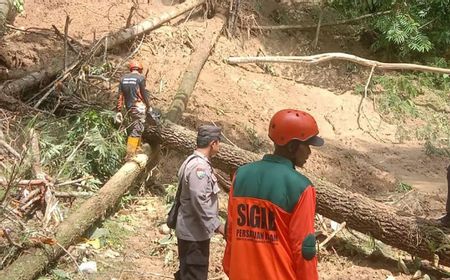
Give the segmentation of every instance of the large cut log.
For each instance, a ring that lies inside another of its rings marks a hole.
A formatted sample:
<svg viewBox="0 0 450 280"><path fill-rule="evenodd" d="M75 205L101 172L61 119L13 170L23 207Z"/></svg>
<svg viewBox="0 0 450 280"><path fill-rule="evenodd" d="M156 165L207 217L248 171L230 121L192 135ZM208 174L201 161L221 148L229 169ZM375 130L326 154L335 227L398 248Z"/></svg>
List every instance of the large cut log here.
<svg viewBox="0 0 450 280"><path fill-rule="evenodd" d="M181 120L183 112L185 111L188 101L194 89L200 73L221 33L225 25L226 21L225 16L219 14L215 17L208 21L203 40L195 50L191 57L189 65L183 75L180 85L172 102L168 110L167 119L177 124Z"/></svg>
<svg viewBox="0 0 450 280"><path fill-rule="evenodd" d="M144 169L148 160L148 155L141 154L136 156L133 160L128 162L99 190L97 194L86 201L74 212L57 228L57 232L55 238L58 244L53 246L43 245L42 247L31 249L23 254L12 264L0 272L0 280L6 280L12 279L19 280L29 280L34 279L45 270L48 264L53 262L64 254L64 249L78 241L94 223L101 219L117 205L121 198L130 188L133 182Z"/></svg>
<svg viewBox="0 0 450 280"><path fill-rule="evenodd" d="M205 31L205 38L196 49L191 57L190 62L184 74L176 94L168 111L166 118L173 123L177 123L181 120L183 112L186 108L189 98L193 91L199 75L222 31L226 22L226 18L221 14L216 14L218 15L207 22L207 27ZM160 159L160 153L161 147L159 139L152 138L148 138L147 141L151 146L154 156L154 160L149 163L147 170L150 170L158 164ZM209 44L203 44L203 41L209 42Z"/></svg>
<svg viewBox="0 0 450 280"><path fill-rule="evenodd" d="M159 27L163 24L200 5L206 2L204 0L189 0L181 4L172 7L166 11L161 13L156 16L143 21L136 25L119 31L115 33L105 37L105 44L109 50L110 49L118 46L143 34ZM0 94L9 95L18 98L22 93L26 93L41 86L47 85L50 80L55 78L64 69L56 67L52 67L52 68L33 73L18 80L13 81L2 86L0 86ZM96 55L103 52L102 48L98 48L94 54ZM72 60L69 64L73 63Z"/></svg>
<svg viewBox="0 0 450 280"><path fill-rule="evenodd" d="M348 227L369 235L387 244L405 251L415 256L430 260L434 260L434 254L438 255L441 264L450 265L450 252L447 248L449 243L447 235L433 223L414 216L402 216L397 213L397 209L371 199L360 194L351 192L314 177L312 174L307 174L315 184L317 192L317 212L338 222L346 222ZM192 152L195 147L196 134L192 131L172 123L168 122L163 125L159 131L149 128L145 130L144 138L158 137L165 147L187 154ZM260 155L226 144L222 144L221 151L211 160L214 166L226 172L230 172L247 163L261 159Z"/></svg>
<svg viewBox="0 0 450 280"><path fill-rule="evenodd" d="M38 87L41 83L45 84L52 80L56 76L58 72L58 68L53 66L51 68L35 72L34 72L19 79L9 82L4 83L4 85L0 87L0 94L4 96L8 95L20 99L22 93L30 91Z"/></svg>
<svg viewBox="0 0 450 280"><path fill-rule="evenodd" d="M432 67L423 65L406 63L387 63L368 59L345 53L324 53L308 56L271 56L249 57L229 57L226 61L230 64L255 63L283 63L306 64L318 64L338 60L347 61L377 69L392 70L402 70L417 71L438 73L445 74L450 74L450 69L448 68Z"/></svg>

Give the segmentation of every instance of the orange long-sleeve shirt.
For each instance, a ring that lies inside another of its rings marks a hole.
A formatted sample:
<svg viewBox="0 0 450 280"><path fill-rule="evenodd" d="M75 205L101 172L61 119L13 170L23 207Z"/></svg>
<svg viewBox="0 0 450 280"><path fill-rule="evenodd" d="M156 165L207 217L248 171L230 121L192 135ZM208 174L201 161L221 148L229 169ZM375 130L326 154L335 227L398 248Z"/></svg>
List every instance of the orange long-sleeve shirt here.
<svg viewBox="0 0 450 280"><path fill-rule="evenodd" d="M224 270L231 280L259 279L276 280L314 280L318 279L314 231L314 221L316 201L316 192L310 181L304 176L297 172L290 161L281 157L270 155L266 155L263 160L244 166L238 169L229 197L227 230L227 244L223 264Z"/></svg>

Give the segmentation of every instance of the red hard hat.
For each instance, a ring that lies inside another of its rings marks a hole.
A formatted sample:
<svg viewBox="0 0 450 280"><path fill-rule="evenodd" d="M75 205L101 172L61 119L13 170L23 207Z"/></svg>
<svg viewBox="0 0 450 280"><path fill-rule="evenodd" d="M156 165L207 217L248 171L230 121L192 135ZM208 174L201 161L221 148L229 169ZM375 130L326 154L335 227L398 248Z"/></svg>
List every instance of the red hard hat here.
<svg viewBox="0 0 450 280"><path fill-rule="evenodd" d="M276 144L280 146L285 145L292 140L297 140L308 143L310 145L317 146L321 146L325 143L321 137L317 136L319 132L317 124L314 118L308 113L303 111L291 109L286 109L275 113L270 122L269 131L269 138Z"/></svg>
<svg viewBox="0 0 450 280"><path fill-rule="evenodd" d="M130 72L131 71L135 70L142 71L143 67L141 63L136 61L131 61L129 65Z"/></svg>

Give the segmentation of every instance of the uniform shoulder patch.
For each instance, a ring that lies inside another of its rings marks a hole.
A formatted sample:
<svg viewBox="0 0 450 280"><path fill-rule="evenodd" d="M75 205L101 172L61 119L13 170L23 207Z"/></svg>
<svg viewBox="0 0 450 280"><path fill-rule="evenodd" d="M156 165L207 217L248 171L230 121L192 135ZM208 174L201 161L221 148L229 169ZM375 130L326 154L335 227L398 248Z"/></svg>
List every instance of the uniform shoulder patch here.
<svg viewBox="0 0 450 280"><path fill-rule="evenodd" d="M196 170L196 174L199 179L204 179L202 178L206 177L206 172L205 168L199 167L197 167Z"/></svg>

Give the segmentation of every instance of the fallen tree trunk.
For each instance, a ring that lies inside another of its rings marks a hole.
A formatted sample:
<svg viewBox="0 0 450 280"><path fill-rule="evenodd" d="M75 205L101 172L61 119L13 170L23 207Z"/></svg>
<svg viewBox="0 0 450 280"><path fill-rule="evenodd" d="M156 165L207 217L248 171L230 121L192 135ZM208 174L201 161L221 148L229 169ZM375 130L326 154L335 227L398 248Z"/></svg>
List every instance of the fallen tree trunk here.
<svg viewBox="0 0 450 280"><path fill-rule="evenodd" d="M136 25L119 31L104 38L105 42L105 46L109 49L113 48L128 41L133 39L138 36L155 29L174 18L206 2L204 0L190 0L175 6L161 13L157 16L148 19ZM53 80L63 69L63 68L54 67L37 72L35 72L20 79L6 84L0 87L0 95L6 95L13 96L17 98L22 94L48 84L49 80ZM94 53L95 56L105 51L101 48L98 48ZM68 64L71 64L75 61L72 61Z"/></svg>
<svg viewBox="0 0 450 280"><path fill-rule="evenodd" d="M128 28L122 30L108 37L108 48L112 48L149 31L155 29L159 27L163 24L183 14L200 5L204 4L207 0L188 0L167 10L167 11L161 13L157 16L141 22L138 24Z"/></svg>
<svg viewBox="0 0 450 280"><path fill-rule="evenodd" d="M193 91L201 71L216 43L226 23L226 18L222 15L219 14L215 17L208 21L208 25L205 31L204 39L196 49L192 55L187 69L184 73L179 87L173 100L168 110L166 118L172 122L177 123L181 120L183 112L185 111L188 101Z"/></svg>
<svg viewBox="0 0 450 280"><path fill-rule="evenodd" d="M377 69L392 70L405 70L430 72L446 74L450 74L450 69L446 68L433 67L415 64L403 63L386 63L359 57L354 55L343 53L325 53L309 56L269 56L261 57L229 57L226 61L230 64L257 63L287 63L310 64L317 64L337 60L342 60L351 62L365 66L379 68Z"/></svg>
<svg viewBox="0 0 450 280"><path fill-rule="evenodd" d="M12 279L19 280L29 280L34 279L40 275L46 268L48 264L57 260L60 256L64 254L64 249L78 241L93 224L102 218L117 205L121 198L130 188L132 184L145 167L149 157L145 154L141 154L136 156L133 160L128 162L99 190L97 194L86 201L59 226L55 238L58 244L52 246L48 245L43 245L38 248L34 248L29 250L22 255L12 264L0 272L0 280L7 280Z"/></svg>
<svg viewBox="0 0 450 280"><path fill-rule="evenodd" d="M57 67L50 67L52 68L42 70L37 72L34 72L19 79L9 82L4 83L0 88L0 95L5 99L9 98L8 95L16 98L20 99L21 95L38 87L42 84L46 84L56 77L59 70Z"/></svg>
<svg viewBox="0 0 450 280"><path fill-rule="evenodd" d="M169 109L168 113L166 117L168 121L176 123L180 121L183 113L186 108L189 98L193 91L199 75L211 52L222 31L226 21L225 17L219 13L218 15L207 22L207 28L205 31L206 40L211 43L208 45L200 45L196 50L192 56L186 71L183 76L181 83ZM158 164L160 159L161 143L159 138L155 137L148 137L146 142L149 143L152 149L152 156L155 158L149 164L146 170L151 170Z"/></svg>
<svg viewBox="0 0 450 280"><path fill-rule="evenodd" d="M450 265L450 253L447 249L449 240L446 234L433 223L414 216L399 216L396 209L361 195L340 188L332 184L316 178L312 175L306 174L315 182L317 193L317 212L338 222L346 222L348 227L369 235L387 244L405 251L413 255L433 261L435 254L439 256L440 264ZM158 137L167 148L174 149L186 154L191 153L195 146L196 133L169 122L162 126L158 133L155 129L147 128L143 138ZM259 160L262 156L227 144L222 144L221 150L212 160L214 166L228 173L232 172L240 166L252 161Z"/></svg>

